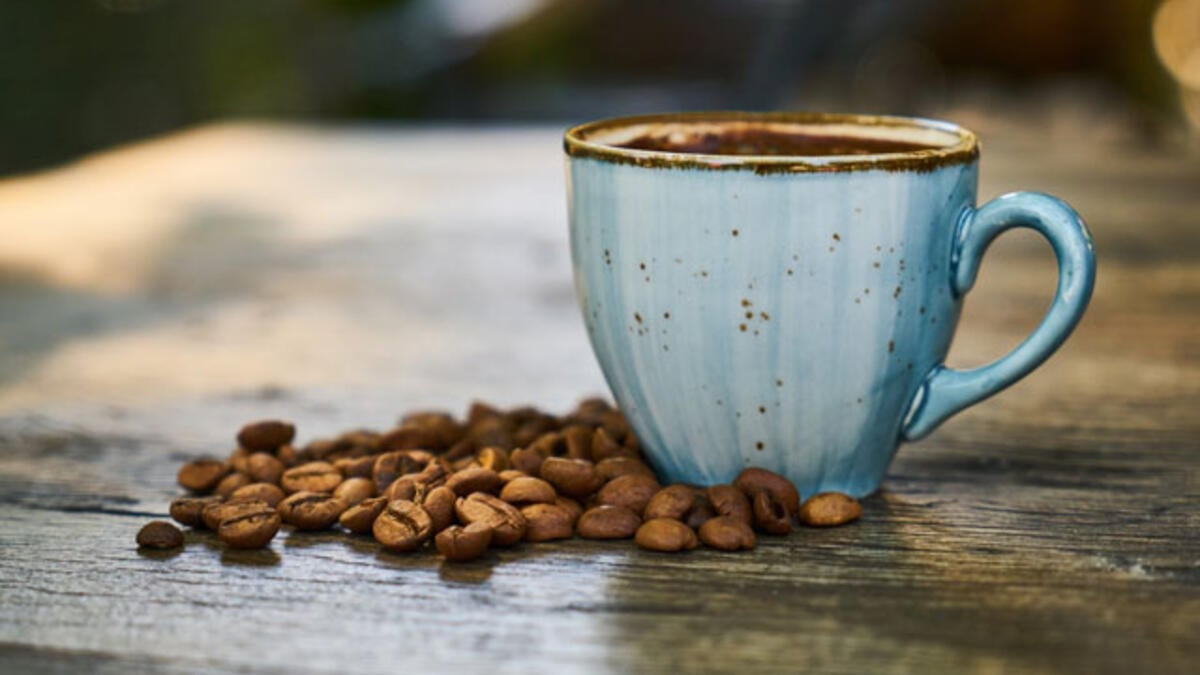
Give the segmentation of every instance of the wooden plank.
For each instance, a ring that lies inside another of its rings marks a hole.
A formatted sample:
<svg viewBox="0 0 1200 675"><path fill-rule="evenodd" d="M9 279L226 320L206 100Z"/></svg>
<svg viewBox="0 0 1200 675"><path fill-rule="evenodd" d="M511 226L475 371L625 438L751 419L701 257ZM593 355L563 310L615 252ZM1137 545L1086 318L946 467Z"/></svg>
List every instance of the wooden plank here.
<svg viewBox="0 0 1200 675"><path fill-rule="evenodd" d="M765 540L752 555L697 552L673 557L584 541L518 547L463 566L445 566L430 554L391 556L365 540L329 534L285 534L267 552L229 553L199 532L179 554L139 555L132 538L145 519L165 514L177 462L192 453L227 450L241 421L270 414L296 418L305 437L359 425L382 427L411 406L463 407L473 397L561 408L602 387L571 298L555 134L548 130L485 133L335 131L233 126L211 128L97 158L72 169L0 185L0 227L56 226L56 231L4 248L0 294L0 550L0 672L193 672L211 670L287 671L692 672L1193 672L1200 648L1200 339L1200 237L1196 162L1132 156L1118 167L1070 152L1032 159L989 143L983 194L1030 185L1058 192L1090 217L1102 259L1093 309L1060 355L1018 386L950 421L929 440L902 449L884 487L856 526ZM980 364L1015 344L1037 320L1053 287L1052 257L1033 236L998 242L969 301L952 361ZM98 192L138 184L137 199L97 205ZM105 277L124 258L137 263Z"/></svg>

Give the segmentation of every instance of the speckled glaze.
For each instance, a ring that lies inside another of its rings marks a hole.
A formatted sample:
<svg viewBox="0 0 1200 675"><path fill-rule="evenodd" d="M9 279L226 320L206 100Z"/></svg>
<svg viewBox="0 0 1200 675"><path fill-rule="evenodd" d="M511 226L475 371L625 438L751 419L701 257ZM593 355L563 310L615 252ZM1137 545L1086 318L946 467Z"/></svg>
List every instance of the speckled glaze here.
<svg viewBox="0 0 1200 675"><path fill-rule="evenodd" d="M805 157L800 171L708 170L692 155L672 166L672 153L616 150L620 154L653 155L654 163L610 160L595 152L568 158L568 199L576 289L592 344L616 399L642 439L648 458L668 480L705 484L727 482L748 464L783 472L805 495L830 489L861 497L876 490L900 441L918 439L955 412L1004 388L1040 364L1067 336L1086 307L1095 273L1091 241L1083 222L1064 202L1036 193L1011 194L976 210L977 159L918 169L879 168L858 156L854 168L822 171L820 165L845 159ZM1049 238L1061 262L1058 294L1046 319L1015 352L988 367L960 373L943 367L962 304L988 243L1004 229L1030 226ZM897 119L898 126L938 130L974 145L974 136L949 124ZM720 157L713 162L751 168L756 158ZM573 140L587 137L578 129L568 132L568 152Z"/></svg>

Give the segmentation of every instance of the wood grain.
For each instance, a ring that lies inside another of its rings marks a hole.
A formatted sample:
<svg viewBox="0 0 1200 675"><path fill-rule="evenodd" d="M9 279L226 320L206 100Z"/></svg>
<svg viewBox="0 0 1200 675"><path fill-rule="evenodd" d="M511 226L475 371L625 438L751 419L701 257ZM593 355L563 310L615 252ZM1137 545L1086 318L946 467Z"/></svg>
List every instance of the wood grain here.
<svg viewBox="0 0 1200 675"><path fill-rule="evenodd" d="M982 194L1032 186L1061 195L1090 218L1101 267L1093 307L1060 354L1018 386L952 420L925 442L901 449L882 492L868 500L861 523L767 539L750 555L700 551L674 556L582 540L497 551L477 563L443 566L433 554L391 555L366 540L331 534L285 533L263 552L225 552L208 533L192 533L181 553L150 555L137 552L133 535L147 519L165 514L178 461L195 453L228 451L240 422L273 414L293 418L305 438L353 426L384 426L413 406L463 408L472 397L565 409L579 396L603 390L574 307L566 248L558 148L554 131L373 131L215 126L103 156L60 171L0 186L0 272L0 672L187 672L229 670L264 672L862 672L1188 673L1200 662L1200 259L1200 165L1190 158L1127 154L1119 165L1104 161L1105 148L1038 153L988 144ZM1017 343L1038 319L1054 288L1052 258L1040 240L1017 236L997 243L968 302L951 363L980 364Z"/></svg>

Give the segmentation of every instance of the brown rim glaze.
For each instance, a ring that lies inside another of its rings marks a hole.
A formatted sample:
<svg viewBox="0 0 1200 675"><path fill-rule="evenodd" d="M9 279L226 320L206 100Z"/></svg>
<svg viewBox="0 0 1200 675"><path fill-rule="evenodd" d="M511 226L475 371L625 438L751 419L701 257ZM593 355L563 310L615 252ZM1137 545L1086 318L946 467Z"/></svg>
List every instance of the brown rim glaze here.
<svg viewBox="0 0 1200 675"><path fill-rule="evenodd" d="M919 118L827 113L718 111L714 112L670 113L613 118L591 122L568 129L564 136L564 150L568 156L648 168L753 171L758 174L823 173L873 170L927 172L948 166L971 163L979 157L979 143L974 133L951 123ZM703 154L627 148L593 139L598 135L631 127L659 124L716 124L729 122L769 125L796 125L807 126L838 125L875 128L886 127L901 131L939 133L949 137L952 142L934 147L902 152L859 155L793 156L783 155L735 155Z"/></svg>

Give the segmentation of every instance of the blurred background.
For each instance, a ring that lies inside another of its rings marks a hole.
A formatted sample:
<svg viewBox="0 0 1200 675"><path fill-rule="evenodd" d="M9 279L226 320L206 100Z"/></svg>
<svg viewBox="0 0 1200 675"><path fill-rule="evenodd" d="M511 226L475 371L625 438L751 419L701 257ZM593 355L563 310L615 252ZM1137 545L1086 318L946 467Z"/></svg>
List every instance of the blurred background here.
<svg viewBox="0 0 1200 675"><path fill-rule="evenodd" d="M393 122L570 122L617 114L680 109L814 109L942 115L967 124L1036 123L1051 132L1176 147L1200 122L1200 0L859 0L848 2L801 0L142 0L66 0L0 3L0 175L43 168L101 148L217 119Z"/></svg>

